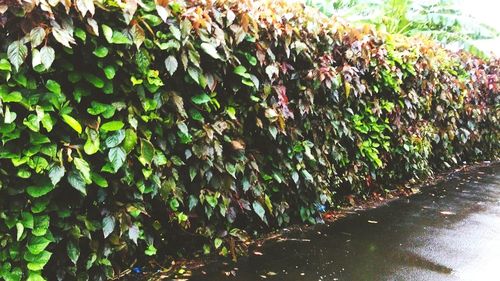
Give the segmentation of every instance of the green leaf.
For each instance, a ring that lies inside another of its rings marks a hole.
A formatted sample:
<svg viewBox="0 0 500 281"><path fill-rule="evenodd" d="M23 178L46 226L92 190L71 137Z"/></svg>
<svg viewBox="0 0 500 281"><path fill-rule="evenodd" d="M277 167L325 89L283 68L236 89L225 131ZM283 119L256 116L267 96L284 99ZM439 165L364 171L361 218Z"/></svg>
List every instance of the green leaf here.
<svg viewBox="0 0 500 281"><path fill-rule="evenodd" d="M155 246L151 244L151 246L150 244L146 250L145 249L145 254L148 256L152 256L156 255L157 251L158 250L154 247Z"/></svg>
<svg viewBox="0 0 500 281"><path fill-rule="evenodd" d="M21 40L12 42L8 47L7 52L7 54L8 58L16 70L17 71L18 71L20 66L22 65L28 54L28 48L23 44Z"/></svg>
<svg viewBox="0 0 500 281"><path fill-rule="evenodd" d="M246 77L247 75L247 71L245 67L240 65L235 68L233 72L238 75L241 76Z"/></svg>
<svg viewBox="0 0 500 281"><path fill-rule="evenodd" d="M201 105L207 103L211 100L210 96L209 96L205 93L201 93L201 94L194 96L191 99L194 104Z"/></svg>
<svg viewBox="0 0 500 281"><path fill-rule="evenodd" d="M21 92L15 91L14 91L7 94L6 92L1 92L0 95L1 100L6 103L14 102L18 103L22 101L23 99Z"/></svg>
<svg viewBox="0 0 500 281"><path fill-rule="evenodd" d="M24 227L29 229L33 229L34 225L34 219L33 215L29 212L25 212L27 211L23 212L22 213L22 223Z"/></svg>
<svg viewBox="0 0 500 281"><path fill-rule="evenodd" d="M105 141L107 147L110 148L115 147L122 143L122 142L125 138L125 134L126 135L124 130L118 130L109 136Z"/></svg>
<svg viewBox="0 0 500 281"><path fill-rule="evenodd" d="M76 171L73 171L69 172L67 179L70 185L74 188L79 191L84 195L86 195L87 194L86 189L86 185L85 181L80 173Z"/></svg>
<svg viewBox="0 0 500 281"><path fill-rule="evenodd" d="M170 31L176 40L177 39L179 42L181 39L181 32L178 27L177 27L174 25L170 25L169 28Z"/></svg>
<svg viewBox="0 0 500 281"><path fill-rule="evenodd" d="M249 63L253 66L257 65L257 61L256 57L252 55L249 53L244 53L245 56Z"/></svg>
<svg viewBox="0 0 500 281"><path fill-rule="evenodd" d="M26 281L46 281L46 279L41 276L40 272L30 271L29 275Z"/></svg>
<svg viewBox="0 0 500 281"><path fill-rule="evenodd" d="M69 115L65 114L61 115L64 121L67 124L74 130L79 134L83 133L82 132L82 127L78 121Z"/></svg>
<svg viewBox="0 0 500 281"><path fill-rule="evenodd" d="M218 200L215 196L211 195L206 195L205 200L206 198L207 203L213 208L215 208L217 206Z"/></svg>
<svg viewBox="0 0 500 281"><path fill-rule="evenodd" d="M55 59L55 51L52 47L48 46L45 46L41 48L40 51L41 62L45 68L45 69L49 69L54 61Z"/></svg>
<svg viewBox="0 0 500 281"><path fill-rule="evenodd" d="M126 152L120 147L114 147L109 150L108 154L108 158L110 162L115 173L119 170L124 163L126 158Z"/></svg>
<svg viewBox="0 0 500 281"><path fill-rule="evenodd" d="M45 29L39 26L32 29L29 36L32 49L36 48L38 46L42 43L45 38L46 34Z"/></svg>
<svg viewBox="0 0 500 281"><path fill-rule="evenodd" d="M50 217L47 215L39 215L34 218L34 226L32 232L33 235L36 236L44 236L47 232L49 228L50 222Z"/></svg>
<svg viewBox="0 0 500 281"><path fill-rule="evenodd" d="M95 87L99 89L101 89L105 86L105 82L100 78L95 75L89 73L85 73L84 76L85 80L90 83Z"/></svg>
<svg viewBox="0 0 500 281"><path fill-rule="evenodd" d="M208 43L202 43L201 46L202 50L209 55L215 59L221 59L221 58L216 49L212 44Z"/></svg>
<svg viewBox="0 0 500 281"><path fill-rule="evenodd" d="M139 159L145 166L146 164L150 165L152 160L154 156L154 148L152 144L152 143L145 139L142 139L141 137L141 154L139 158Z"/></svg>
<svg viewBox="0 0 500 281"><path fill-rule="evenodd" d="M47 194L54 189L54 186L49 182L45 183L40 184L42 185L36 186L29 186L26 191L31 197L38 198Z"/></svg>
<svg viewBox="0 0 500 281"><path fill-rule="evenodd" d="M12 69L11 70L11 65L9 61L6 59L2 58L1 60L0 58L0 70L2 71L6 71L10 72Z"/></svg>
<svg viewBox="0 0 500 281"><path fill-rule="evenodd" d="M222 245L223 241L223 240L219 238L215 238L214 243L214 247L217 249Z"/></svg>
<svg viewBox="0 0 500 281"><path fill-rule="evenodd" d="M90 167L88 163L88 162L81 158L75 157L73 160L74 165L75 163L75 167L81 174L82 175L85 182L87 184L91 183L90 171Z"/></svg>
<svg viewBox="0 0 500 281"><path fill-rule="evenodd" d="M45 85L48 90L56 94L60 95L62 93L60 84L53 80L48 79Z"/></svg>
<svg viewBox="0 0 500 281"><path fill-rule="evenodd" d="M165 64L166 68L170 75L173 75L177 69L178 67L178 63L175 57L174 56L170 56L165 59Z"/></svg>
<svg viewBox="0 0 500 281"><path fill-rule="evenodd" d="M267 221L265 215L265 210L262 205L258 201L254 201L252 204L252 206L255 212L259 217L261 220L267 223Z"/></svg>
<svg viewBox="0 0 500 281"><path fill-rule="evenodd" d="M113 231L115 227L116 221L114 217L110 215L109 215L103 218L103 232L104 238L107 238Z"/></svg>
<svg viewBox="0 0 500 281"><path fill-rule="evenodd" d="M78 261L80 255L80 251L79 246L78 244L72 241L69 241L67 244L67 250L68 256L73 263L74 264L76 265Z"/></svg>
<svg viewBox="0 0 500 281"><path fill-rule="evenodd" d="M106 179L98 174L93 172L91 172L91 176L92 182L93 182L100 187L104 188L108 187L108 183Z"/></svg>
<svg viewBox="0 0 500 281"><path fill-rule="evenodd" d="M94 154L99 151L100 143L99 133L93 129L87 127L85 131L87 136L87 139L84 145L84 150L86 154L90 155Z"/></svg>
<svg viewBox="0 0 500 281"><path fill-rule="evenodd" d="M17 222L16 224L17 234L17 241L20 241L22 236L24 232L24 226L21 222Z"/></svg>
<svg viewBox="0 0 500 281"><path fill-rule="evenodd" d="M100 128L101 130L106 132L111 131L116 131L121 129L124 127L124 123L121 121L109 121L111 122L104 123Z"/></svg>
<svg viewBox="0 0 500 281"><path fill-rule="evenodd" d="M34 255L37 255L43 252L46 248L51 242L51 241L46 238L44 237L46 236L32 236L28 243L27 242L27 247L30 253Z"/></svg>
<svg viewBox="0 0 500 281"><path fill-rule="evenodd" d="M124 34L122 32L116 31L113 30L112 37L111 39L112 43L117 44L132 44L132 41Z"/></svg>
<svg viewBox="0 0 500 281"><path fill-rule="evenodd" d="M107 79L111 80L115 77L116 73L116 69L113 65L109 65L105 67L104 70L103 70Z"/></svg>
<svg viewBox="0 0 500 281"><path fill-rule="evenodd" d="M105 46L98 46L93 52L94 55L99 58L103 58L107 56L109 51Z"/></svg>
<svg viewBox="0 0 500 281"><path fill-rule="evenodd" d="M49 261L52 255L52 253L48 251L45 250L40 253L35 255L27 251L24 254L24 259L27 263L28 262L27 266L29 270L34 271L38 271L42 270Z"/></svg>
<svg viewBox="0 0 500 281"><path fill-rule="evenodd" d="M87 108L87 112L92 115L100 115L100 113L103 117L108 118L112 117L115 113L116 109L113 105L110 105L94 101L91 102L91 107Z"/></svg>
<svg viewBox="0 0 500 281"><path fill-rule="evenodd" d="M200 84L200 73L198 69L194 67L188 67L188 73L191 78L198 84Z"/></svg>
<svg viewBox="0 0 500 281"><path fill-rule="evenodd" d="M113 30L108 26L104 24L102 26L103 34L108 43L112 43Z"/></svg>
<svg viewBox="0 0 500 281"><path fill-rule="evenodd" d="M49 178L51 179L51 183L55 186L56 184L60 182L65 173L65 169L64 166L62 166L55 164L57 165L52 166L50 170L49 171Z"/></svg>
<svg viewBox="0 0 500 281"><path fill-rule="evenodd" d="M136 132L132 129L127 129L125 132L125 138L123 142L123 147L127 153L131 152L135 147L137 143L138 138Z"/></svg>

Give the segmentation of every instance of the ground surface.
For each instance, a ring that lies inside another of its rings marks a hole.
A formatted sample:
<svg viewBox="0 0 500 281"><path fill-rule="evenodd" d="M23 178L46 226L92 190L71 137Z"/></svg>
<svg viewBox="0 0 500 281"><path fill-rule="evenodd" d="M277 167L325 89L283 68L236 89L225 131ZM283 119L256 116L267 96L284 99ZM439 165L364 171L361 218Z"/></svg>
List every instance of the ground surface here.
<svg viewBox="0 0 500 281"><path fill-rule="evenodd" d="M238 280L242 281L259 280L370 280L403 280L408 281L419 280L465 280L469 281L482 280L500 280L500 165L496 164L489 167L479 168L474 171L455 174L446 181L434 187L426 188L419 194L406 198L395 200L383 206L354 214L328 225L319 226L305 232L291 231L282 239L266 243L262 248L256 248L248 258L240 259L238 263L231 265L210 265L203 269L204 273L196 272L190 280Z"/></svg>

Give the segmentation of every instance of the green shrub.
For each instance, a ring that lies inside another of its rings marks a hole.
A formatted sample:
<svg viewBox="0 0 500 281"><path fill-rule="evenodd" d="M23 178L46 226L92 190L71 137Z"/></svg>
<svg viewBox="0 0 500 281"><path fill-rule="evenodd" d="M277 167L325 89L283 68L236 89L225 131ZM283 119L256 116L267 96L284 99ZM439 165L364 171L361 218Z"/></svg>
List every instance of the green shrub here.
<svg viewBox="0 0 500 281"><path fill-rule="evenodd" d="M436 170L479 159L493 159L499 156L499 60L485 62L466 53L451 53L429 41L378 33L368 28L360 31L297 4L287 4L285 0L265 1L143 1L87 0L65 1L6 1L0 1L0 140L0 276L7 280L79 279L103 280L128 267L133 261L180 251L182 240L209 251L227 254L233 241L246 240L246 231L287 224L293 221L318 222L317 204L332 204L337 193L366 193L413 179L423 178Z"/></svg>

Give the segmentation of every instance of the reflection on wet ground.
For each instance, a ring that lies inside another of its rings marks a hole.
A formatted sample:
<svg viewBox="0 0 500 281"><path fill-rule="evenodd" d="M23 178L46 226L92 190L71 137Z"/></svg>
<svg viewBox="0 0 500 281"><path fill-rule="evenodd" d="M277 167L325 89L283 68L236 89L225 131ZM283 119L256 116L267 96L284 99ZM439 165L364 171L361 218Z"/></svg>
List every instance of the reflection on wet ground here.
<svg viewBox="0 0 500 281"><path fill-rule="evenodd" d="M320 225L309 231L288 233L285 239L274 241L255 251L259 255L255 254L240 260L235 264L225 268L215 265L205 268L206 274L196 273L191 280L238 280L242 281L259 280L372 280L500 280L500 164L469 172L455 175L447 181L432 188L427 188L420 194L407 198L398 199L378 208L356 213L329 225Z"/></svg>

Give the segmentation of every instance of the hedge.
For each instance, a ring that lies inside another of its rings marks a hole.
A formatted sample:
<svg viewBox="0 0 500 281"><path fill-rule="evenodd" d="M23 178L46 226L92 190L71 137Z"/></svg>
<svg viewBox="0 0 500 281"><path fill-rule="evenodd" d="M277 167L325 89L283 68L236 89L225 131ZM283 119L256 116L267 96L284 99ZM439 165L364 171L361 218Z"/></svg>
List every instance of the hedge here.
<svg viewBox="0 0 500 281"><path fill-rule="evenodd" d="M359 29L299 4L278 0L269 1L67 0L0 0L0 277L6 280L103 280L115 276L136 260L163 259L168 254L189 252L195 249L235 256L240 242L256 231L297 222L315 223L321 221L320 211L333 206L345 194L365 194L426 177L434 172L470 161L499 157L499 59L484 61L464 52L453 53L424 38L404 37L379 32L368 26Z"/></svg>

